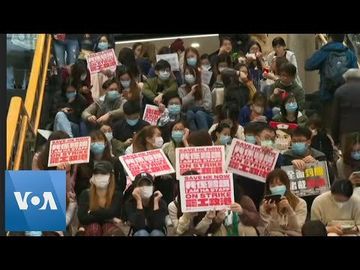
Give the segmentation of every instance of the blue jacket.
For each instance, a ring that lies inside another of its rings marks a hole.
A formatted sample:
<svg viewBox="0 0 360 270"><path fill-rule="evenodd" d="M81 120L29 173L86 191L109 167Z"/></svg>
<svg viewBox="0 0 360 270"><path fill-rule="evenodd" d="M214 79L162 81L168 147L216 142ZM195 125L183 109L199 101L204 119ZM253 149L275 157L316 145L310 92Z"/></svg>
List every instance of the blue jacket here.
<svg viewBox="0 0 360 270"><path fill-rule="evenodd" d="M306 60L305 66L305 70L310 71L315 70L319 70L320 76L320 98L324 101L333 99L333 95L327 91L324 87L323 75L324 73L324 64L326 59L330 52L337 51L341 52L342 51L347 51L347 55L348 59L350 59L348 68L356 68L358 67L357 63L357 59L354 53L346 46L339 42L330 42L325 45L319 50L314 53L310 58Z"/></svg>

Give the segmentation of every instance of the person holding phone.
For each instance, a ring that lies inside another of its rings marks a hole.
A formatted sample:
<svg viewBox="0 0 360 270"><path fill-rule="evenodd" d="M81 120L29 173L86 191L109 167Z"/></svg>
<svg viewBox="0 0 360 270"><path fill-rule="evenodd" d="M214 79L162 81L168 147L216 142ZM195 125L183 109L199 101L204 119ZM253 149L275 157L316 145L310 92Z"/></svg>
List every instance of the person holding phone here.
<svg viewBox="0 0 360 270"><path fill-rule="evenodd" d="M341 180L335 181L331 187L331 191L326 192L315 198L311 208L311 220L319 220L326 226L327 233L331 235L356 234L359 235L360 223L360 198L357 196L353 196L353 185L349 180L345 179ZM340 220L345 221L353 221L355 226L352 228L348 228L336 222Z"/></svg>
<svg viewBox="0 0 360 270"><path fill-rule="evenodd" d="M260 215L264 224L264 234L270 236L301 236L301 229L306 220L307 212L307 205L304 199L297 196L290 191L290 181L285 171L280 169L276 169L267 175L265 186L265 197L260 207Z"/></svg>
<svg viewBox="0 0 360 270"><path fill-rule="evenodd" d="M132 228L133 236L165 236L166 233L165 228L166 227L165 218L168 214L168 210L166 202L162 198L162 193L159 191L154 191L154 179L149 173L140 173L134 178L132 196L125 203L125 218Z"/></svg>

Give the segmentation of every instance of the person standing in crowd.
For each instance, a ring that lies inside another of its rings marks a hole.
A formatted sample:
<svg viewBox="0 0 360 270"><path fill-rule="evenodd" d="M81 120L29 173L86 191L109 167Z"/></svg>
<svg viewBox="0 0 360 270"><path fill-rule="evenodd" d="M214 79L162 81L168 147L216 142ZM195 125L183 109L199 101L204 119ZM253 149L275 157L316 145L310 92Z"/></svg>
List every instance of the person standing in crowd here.
<svg viewBox="0 0 360 270"><path fill-rule="evenodd" d="M293 123L303 127L305 127L307 124L308 119L306 115L299 111L297 101L294 94L290 93L287 97L282 100L280 107L280 113L274 116L272 120L277 122L286 123Z"/></svg>
<svg viewBox="0 0 360 270"><path fill-rule="evenodd" d="M283 38L281 37L275 37L272 41L272 45L273 51L269 53L267 57L266 57L268 65L271 64L274 57L286 57L287 60L296 67L297 71L298 67L296 57L294 53L286 48L286 44ZM302 87L302 85L298 72L297 72L295 81L296 81L299 86Z"/></svg>
<svg viewBox="0 0 360 270"><path fill-rule="evenodd" d="M276 169L267 175L265 186L265 197L260 207L260 214L265 226L265 235L276 236L301 236L301 229L305 222L307 215L307 204L303 199L293 194L290 190L290 181L285 171L280 169ZM272 199L267 199L266 195L280 195L280 200Z"/></svg>
<svg viewBox="0 0 360 270"><path fill-rule="evenodd" d="M178 121L170 124L171 135L171 139L170 142L165 143L162 148L165 154L168 158L174 169L175 167L176 169L176 162L175 149L181 147L186 147L190 146L188 144L187 139L189 135L189 131L186 127L185 123L182 121Z"/></svg>
<svg viewBox="0 0 360 270"><path fill-rule="evenodd" d="M152 176L146 173L141 173L135 177L133 184L132 198L129 198L125 203L125 212L126 220L132 228L132 236L166 236L165 219L168 213L166 202L162 199L162 195L160 191L154 191L154 181Z"/></svg>
<svg viewBox="0 0 360 270"><path fill-rule="evenodd" d="M155 65L155 69L156 77L147 79L144 84L142 92L144 97L144 102L143 106L145 107L146 104L150 104L159 106L160 110L164 111L165 107L163 103L163 95L164 95L170 92L177 92L177 84L174 78L171 77L171 66L167 61L163 60L159 60Z"/></svg>
<svg viewBox="0 0 360 270"><path fill-rule="evenodd" d="M178 95L178 93L172 92L169 93L165 95L164 96L164 104L166 108L163 113L160 117L158 121L157 125L160 129L164 140L164 142L169 142L171 138L171 131L170 127L173 123L181 120L184 121L186 117L185 113L182 112L182 100Z"/></svg>
<svg viewBox="0 0 360 270"><path fill-rule="evenodd" d="M343 84L344 80L342 76L345 72L347 70L351 68L358 68L357 59L353 52L343 44L345 34L329 34L329 42L313 54L310 58L306 60L305 69L307 71L319 70L320 76L320 98L322 106L321 110L323 119L326 121L325 124L326 128L330 128L333 123L332 119L328 116L332 114L332 105L334 94L337 88Z"/></svg>
<svg viewBox="0 0 360 270"><path fill-rule="evenodd" d="M293 93L296 99L298 106L299 111L303 111L305 103L305 93L302 87L297 84L295 80L296 72L296 68L293 64L289 63L285 63L280 66L279 71L279 78L271 87L270 93L272 93L269 99L271 107L279 107L282 101L288 94Z"/></svg>
<svg viewBox="0 0 360 270"><path fill-rule="evenodd" d="M57 63L60 68L74 64L79 54L79 40L80 34L55 34L53 35L54 41L54 45L53 43ZM66 58L65 60L65 56L66 54Z"/></svg>
<svg viewBox="0 0 360 270"><path fill-rule="evenodd" d="M135 101L141 103L142 100L141 89L139 85L134 78L127 67L124 65L120 66L118 66L116 72L116 77L119 83L119 90L125 100L129 101Z"/></svg>
<svg viewBox="0 0 360 270"><path fill-rule="evenodd" d="M331 187L331 191L328 191L316 197L311 208L311 220L320 220L325 225L328 234L342 235L346 233L353 234L359 234L360 226L360 198L356 196L353 196L353 188L352 183L348 180L338 180L333 183ZM340 220L345 221L351 221L355 223L353 228L349 231L345 232L341 225L336 222Z"/></svg>
<svg viewBox="0 0 360 270"><path fill-rule="evenodd" d="M115 78L105 81L103 87L104 91L104 95L97 100L82 112L82 119L90 131L104 124L111 124L111 122L115 121L123 117L123 105L125 102L124 98L119 92L119 87L118 83Z"/></svg>
<svg viewBox="0 0 360 270"><path fill-rule="evenodd" d="M94 167L93 174L90 180L90 188L83 191L79 198L79 205L78 216L80 224L85 227L85 236L100 236L118 234L116 235L123 234L121 230L117 225L120 223L121 210L122 192L115 190L115 179L113 165L107 161L99 161Z"/></svg>
<svg viewBox="0 0 360 270"><path fill-rule="evenodd" d="M265 95L259 92L254 95L254 96L251 102L243 107L241 109L239 115L239 121L240 125L244 126L251 122L265 122L265 123L269 122L272 118L273 114L271 109L267 107L267 101Z"/></svg>
<svg viewBox="0 0 360 270"><path fill-rule="evenodd" d="M174 41L174 42L170 44L170 47L171 53L177 53L179 60L179 64L180 70L181 72L184 64L184 54L185 50L184 43L182 39L179 38Z"/></svg>
<svg viewBox="0 0 360 270"><path fill-rule="evenodd" d="M113 124L113 138L112 142L113 152L116 157L118 157L124 154L127 147L129 147L132 143L134 135L144 127L150 124L149 123L140 118L140 106L138 102L132 101L126 101L123 107L125 118L118 121Z"/></svg>
<svg viewBox="0 0 360 270"><path fill-rule="evenodd" d="M334 97L334 103L333 108L334 108L332 120L332 134L336 144L342 143L341 141L343 135L352 132L360 131L360 122L358 118L360 114L360 69L348 69L343 75L345 80L345 84L339 87L336 91ZM327 115L328 119L330 117Z"/></svg>
<svg viewBox="0 0 360 270"><path fill-rule="evenodd" d="M337 162L337 171L339 179L349 179L354 185L359 186L360 184L360 132L354 132L356 133L351 133L346 136L344 140L343 149L343 154L341 158Z"/></svg>
<svg viewBox="0 0 360 270"><path fill-rule="evenodd" d="M182 100L183 110L187 110L186 118L189 125L189 129L192 131L200 129L208 129L211 125L213 120L211 114L212 103L211 94L210 90L208 86L202 83L201 78L200 70L189 65L185 65L185 84L181 86L178 90L179 95ZM189 59L194 59L192 58L186 58Z"/></svg>
<svg viewBox="0 0 360 270"><path fill-rule="evenodd" d="M257 91L261 91L261 82L263 78L262 75L265 64L264 60L262 56L262 50L260 45L257 41L253 40L249 42L246 56L246 60L251 76L251 78L257 90Z"/></svg>
<svg viewBox="0 0 360 270"><path fill-rule="evenodd" d="M90 151L90 159L88 163L79 164L77 168L77 174L75 184L75 192L78 197L84 189L88 189L90 184L89 180L92 176L95 165L101 161L106 161L111 162L114 169L115 185L116 190L123 192L126 186L126 179L124 169L118 158L112 156L110 148L112 146L103 132L99 130L95 130L90 133L91 140Z"/></svg>
<svg viewBox="0 0 360 270"><path fill-rule="evenodd" d="M81 135L82 131L80 130L81 114L86 107L86 101L84 97L78 92L77 85L75 85L73 81L69 80L62 83L62 91L53 98L55 99L53 107L53 115L55 115L54 122L54 131L58 131L60 130L65 132L71 137L77 137Z"/></svg>

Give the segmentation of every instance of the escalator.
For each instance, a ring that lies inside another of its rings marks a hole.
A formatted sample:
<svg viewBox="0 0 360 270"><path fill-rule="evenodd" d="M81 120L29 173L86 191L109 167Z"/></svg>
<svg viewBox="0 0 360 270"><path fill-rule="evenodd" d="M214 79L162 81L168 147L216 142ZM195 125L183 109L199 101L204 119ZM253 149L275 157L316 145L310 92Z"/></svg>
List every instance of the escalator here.
<svg viewBox="0 0 360 270"><path fill-rule="evenodd" d="M45 83L48 70L48 65L50 56L51 40L51 35L47 34L37 34L34 43L34 49L31 58L31 67L23 66L25 70L24 81L23 86L15 81L13 89L8 89L7 94L8 103L7 122L7 145L6 168L9 170L22 170L31 169L31 162L35 151L35 147L37 136L37 132L39 125L43 106ZM28 70L28 80L26 73Z"/></svg>

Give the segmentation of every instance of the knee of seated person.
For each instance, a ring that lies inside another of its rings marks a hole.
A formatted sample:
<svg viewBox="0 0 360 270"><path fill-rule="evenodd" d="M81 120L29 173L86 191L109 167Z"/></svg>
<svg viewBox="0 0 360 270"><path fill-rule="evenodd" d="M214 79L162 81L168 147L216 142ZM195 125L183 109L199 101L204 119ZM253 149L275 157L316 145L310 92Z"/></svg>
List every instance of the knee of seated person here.
<svg viewBox="0 0 360 270"><path fill-rule="evenodd" d="M246 226L242 224L239 224L238 227L239 236L258 236L258 234L255 228L250 226Z"/></svg>

